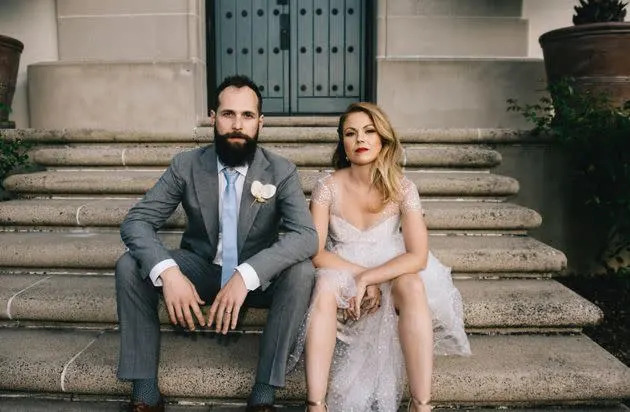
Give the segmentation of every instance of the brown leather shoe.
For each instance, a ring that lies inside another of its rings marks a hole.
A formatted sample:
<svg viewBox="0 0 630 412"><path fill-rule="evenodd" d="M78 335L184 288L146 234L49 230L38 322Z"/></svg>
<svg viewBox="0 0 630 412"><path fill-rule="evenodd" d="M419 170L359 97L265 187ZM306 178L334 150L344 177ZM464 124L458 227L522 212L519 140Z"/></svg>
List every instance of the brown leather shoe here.
<svg viewBox="0 0 630 412"><path fill-rule="evenodd" d="M164 399L160 397L160 401L155 405L148 405L144 403L140 402L134 402L130 404L127 409L130 412L164 412L165 410Z"/></svg>
<svg viewBox="0 0 630 412"><path fill-rule="evenodd" d="M273 405L269 404L262 404L258 405L248 405L246 408L246 412L276 412L277 408Z"/></svg>

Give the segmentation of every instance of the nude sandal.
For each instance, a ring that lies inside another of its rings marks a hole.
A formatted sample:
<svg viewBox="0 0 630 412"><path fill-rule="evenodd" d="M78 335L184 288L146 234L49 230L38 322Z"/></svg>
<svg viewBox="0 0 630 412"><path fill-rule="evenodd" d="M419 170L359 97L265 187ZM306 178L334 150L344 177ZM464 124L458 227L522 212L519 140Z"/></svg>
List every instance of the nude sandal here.
<svg viewBox="0 0 630 412"><path fill-rule="evenodd" d="M422 402L418 401L415 397L411 396L411 397L409 400L407 411L411 411L411 407L412 403L416 406L428 406L429 410L431 410L434 408L430 403L426 402Z"/></svg>
<svg viewBox="0 0 630 412"><path fill-rule="evenodd" d="M325 401L317 401L317 402L309 400L306 400L306 411L308 411L308 406L324 406L326 411L328 411L328 409L327 405Z"/></svg>

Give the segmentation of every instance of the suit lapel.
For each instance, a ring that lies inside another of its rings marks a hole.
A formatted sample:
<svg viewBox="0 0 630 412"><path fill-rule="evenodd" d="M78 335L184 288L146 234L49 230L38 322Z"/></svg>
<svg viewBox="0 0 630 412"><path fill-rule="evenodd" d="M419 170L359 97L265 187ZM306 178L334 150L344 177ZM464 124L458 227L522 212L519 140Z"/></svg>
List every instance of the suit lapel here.
<svg viewBox="0 0 630 412"><path fill-rule="evenodd" d="M254 158L248 170L243 189L239 211L238 232L238 237L237 242L239 254L249 233L257 213L262 204L256 201L251 192L251 186L253 182L257 180L265 184L271 183L271 176L266 170L269 165L269 163L263 154L260 148L258 148Z"/></svg>
<svg viewBox="0 0 630 412"><path fill-rule="evenodd" d="M204 223L211 247L211 250L216 250L218 241L219 227L218 188L217 155L213 147L208 147L201 156L200 163L193 171L194 185Z"/></svg>

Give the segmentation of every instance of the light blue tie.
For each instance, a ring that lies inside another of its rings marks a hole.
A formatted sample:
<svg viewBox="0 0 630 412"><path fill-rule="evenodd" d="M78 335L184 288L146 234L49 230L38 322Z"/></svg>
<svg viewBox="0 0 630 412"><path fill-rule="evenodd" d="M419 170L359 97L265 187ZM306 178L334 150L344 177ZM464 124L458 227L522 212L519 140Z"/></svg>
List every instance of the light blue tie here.
<svg viewBox="0 0 630 412"><path fill-rule="evenodd" d="M222 204L222 263L221 286L222 288L231 277L238 262L237 237L237 228L238 224L237 213L237 200L235 183L239 173L235 170L224 167L223 171L227 184L223 195Z"/></svg>

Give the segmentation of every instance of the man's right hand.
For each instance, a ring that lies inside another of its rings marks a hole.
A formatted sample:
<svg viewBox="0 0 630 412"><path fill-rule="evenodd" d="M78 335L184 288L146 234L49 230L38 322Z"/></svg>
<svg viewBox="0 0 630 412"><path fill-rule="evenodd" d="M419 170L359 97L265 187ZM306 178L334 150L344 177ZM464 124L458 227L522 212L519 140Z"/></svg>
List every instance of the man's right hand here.
<svg viewBox="0 0 630 412"><path fill-rule="evenodd" d="M160 274L163 284L163 293L170 320L174 325L179 323L184 328L188 327L191 331L195 329L195 323L191 312L191 308L201 326L205 326L205 320L199 305L203 305L205 302L201 300L192 282L181 272L176 265L165 270Z"/></svg>

